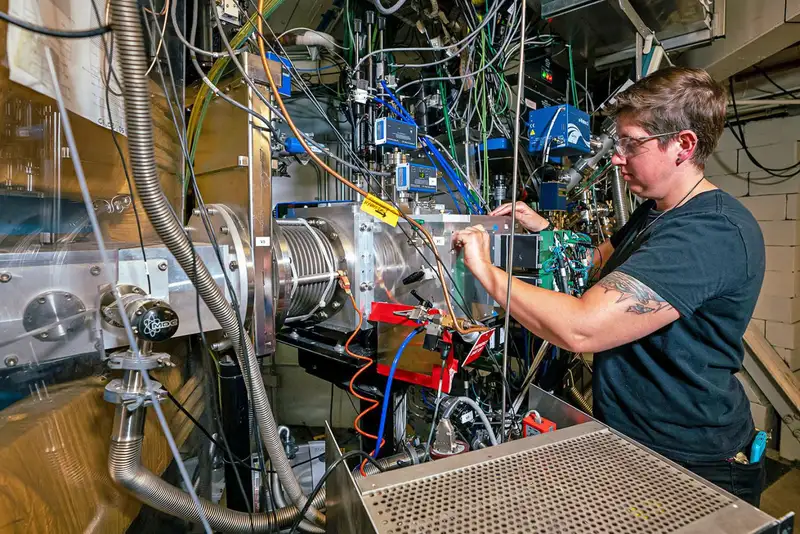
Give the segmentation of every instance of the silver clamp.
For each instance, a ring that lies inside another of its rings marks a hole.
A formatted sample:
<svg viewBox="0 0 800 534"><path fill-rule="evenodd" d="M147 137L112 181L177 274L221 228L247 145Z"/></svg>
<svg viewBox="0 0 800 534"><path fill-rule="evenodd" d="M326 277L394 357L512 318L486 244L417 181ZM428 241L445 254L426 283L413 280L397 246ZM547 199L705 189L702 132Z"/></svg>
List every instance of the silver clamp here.
<svg viewBox="0 0 800 534"><path fill-rule="evenodd" d="M104 393L104 400L111 403L124 405L128 411L133 411L141 407L152 405L154 397L159 403L167 397L167 392L158 381L151 380L154 396L150 395L146 389L142 389L134 391L126 391L122 379L113 379L105 386Z"/></svg>
<svg viewBox="0 0 800 534"><path fill-rule="evenodd" d="M170 355L166 353L153 353L145 354L140 352L138 358L129 348L125 350L113 353L107 358L106 362L109 368L113 370L134 370L145 371L165 367L173 367L176 365L171 362Z"/></svg>

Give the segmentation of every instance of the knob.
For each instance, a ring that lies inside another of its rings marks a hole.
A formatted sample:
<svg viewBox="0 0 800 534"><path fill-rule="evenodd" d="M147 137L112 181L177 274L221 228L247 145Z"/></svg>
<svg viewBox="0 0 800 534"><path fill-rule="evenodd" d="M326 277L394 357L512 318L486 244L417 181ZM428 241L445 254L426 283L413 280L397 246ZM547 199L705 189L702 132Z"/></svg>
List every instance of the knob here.
<svg viewBox="0 0 800 534"><path fill-rule="evenodd" d="M164 341L174 336L179 327L179 320L177 314L169 305L162 301L148 300L141 302L141 304L131 316L131 324L137 337L143 341L158 342Z"/></svg>

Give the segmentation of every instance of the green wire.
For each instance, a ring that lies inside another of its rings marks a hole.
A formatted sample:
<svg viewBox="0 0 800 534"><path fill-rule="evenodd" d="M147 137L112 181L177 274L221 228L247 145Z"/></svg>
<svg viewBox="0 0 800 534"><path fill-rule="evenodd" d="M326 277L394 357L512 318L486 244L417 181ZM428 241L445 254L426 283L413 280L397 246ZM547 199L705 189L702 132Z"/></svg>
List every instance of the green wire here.
<svg viewBox="0 0 800 534"><path fill-rule="evenodd" d="M450 151L453 159L457 161L455 147L454 135L453 136L447 103L444 83L440 80L439 85L440 93L442 100L444 119L450 147Z"/></svg>
<svg viewBox="0 0 800 534"><path fill-rule="evenodd" d="M571 88L572 92L573 104L578 109L578 99L576 86L575 82L575 78L573 62L572 46L569 44L567 44L569 58L570 72Z"/></svg>

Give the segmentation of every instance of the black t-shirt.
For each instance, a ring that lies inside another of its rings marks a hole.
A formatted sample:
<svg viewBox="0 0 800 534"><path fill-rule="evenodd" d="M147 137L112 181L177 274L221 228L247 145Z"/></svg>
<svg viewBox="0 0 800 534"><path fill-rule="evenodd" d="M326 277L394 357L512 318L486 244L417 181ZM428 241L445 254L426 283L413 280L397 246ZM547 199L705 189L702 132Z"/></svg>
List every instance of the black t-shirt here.
<svg viewBox="0 0 800 534"><path fill-rule="evenodd" d="M752 435L753 425L748 399L734 374L741 369L743 357L742 337L749 322L759 294L765 270L765 249L762 235L756 220L736 199L718 189L699 194L682 206L666 212L659 219L652 200L645 202L632 215L629 221L611 240L616 249L602 272L603 276L615 270L633 277L657 293L681 314L678 320L639 340L596 354L593 387L595 414L601 421L669 458L681 461L713 461L733 457Z"/></svg>

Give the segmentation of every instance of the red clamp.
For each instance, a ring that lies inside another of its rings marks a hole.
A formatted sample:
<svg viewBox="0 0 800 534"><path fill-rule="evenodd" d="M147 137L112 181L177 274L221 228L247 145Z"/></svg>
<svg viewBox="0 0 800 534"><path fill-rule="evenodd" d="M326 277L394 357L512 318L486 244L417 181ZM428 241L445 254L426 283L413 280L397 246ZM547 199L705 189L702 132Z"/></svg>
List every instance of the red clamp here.
<svg viewBox="0 0 800 534"><path fill-rule="evenodd" d="M523 436L526 437L554 431L556 430L556 424L553 422L540 416L538 412L534 410L527 414L523 419Z"/></svg>

